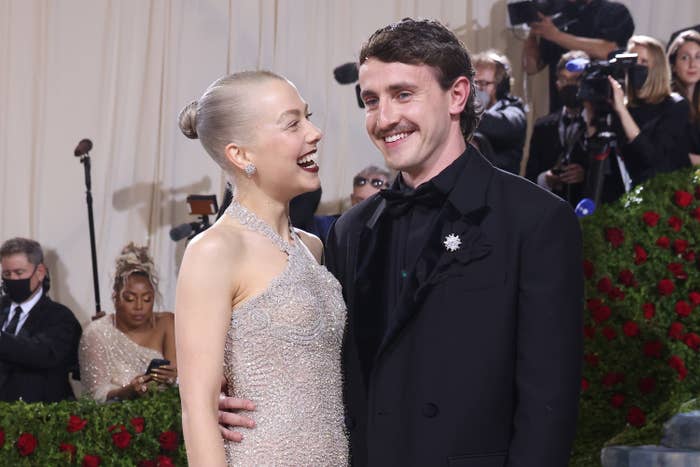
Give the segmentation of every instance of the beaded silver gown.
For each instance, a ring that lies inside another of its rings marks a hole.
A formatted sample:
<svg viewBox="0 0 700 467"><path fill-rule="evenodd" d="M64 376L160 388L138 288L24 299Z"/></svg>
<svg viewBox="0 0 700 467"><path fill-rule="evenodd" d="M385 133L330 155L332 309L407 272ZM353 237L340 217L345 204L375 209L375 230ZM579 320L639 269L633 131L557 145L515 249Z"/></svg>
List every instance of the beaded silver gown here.
<svg viewBox="0 0 700 467"><path fill-rule="evenodd" d="M291 242L287 243L265 223L234 200L226 212L249 229L260 233L288 256L287 265L281 274L275 277L264 291L233 309L231 324L227 332L224 361L224 374L228 383L229 395L250 399L256 404L256 410L249 415L257 422L254 429L236 428L245 437L242 443L225 442L227 465L307 465L340 466L348 464L348 442L344 428L340 352L346 312L339 283L326 268L318 264L295 232L291 228Z"/></svg>

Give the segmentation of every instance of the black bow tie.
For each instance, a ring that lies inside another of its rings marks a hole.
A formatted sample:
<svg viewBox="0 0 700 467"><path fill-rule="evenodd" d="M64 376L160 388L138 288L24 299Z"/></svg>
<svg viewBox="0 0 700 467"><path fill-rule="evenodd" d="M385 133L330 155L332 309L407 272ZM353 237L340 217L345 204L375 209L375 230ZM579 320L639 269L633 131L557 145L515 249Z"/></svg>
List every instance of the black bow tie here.
<svg viewBox="0 0 700 467"><path fill-rule="evenodd" d="M416 205L420 205L430 207L440 206L445 199L445 195L429 182L415 190L406 192L401 190L389 189L382 190L378 193L386 200L386 210L392 217L396 218L402 216L410 209Z"/></svg>

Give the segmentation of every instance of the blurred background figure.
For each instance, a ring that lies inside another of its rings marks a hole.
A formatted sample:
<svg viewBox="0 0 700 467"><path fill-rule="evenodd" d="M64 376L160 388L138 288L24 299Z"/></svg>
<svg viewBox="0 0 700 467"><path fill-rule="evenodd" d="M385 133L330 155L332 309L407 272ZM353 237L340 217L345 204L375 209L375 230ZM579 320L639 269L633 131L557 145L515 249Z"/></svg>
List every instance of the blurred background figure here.
<svg viewBox="0 0 700 467"><path fill-rule="evenodd" d="M604 60L616 49L623 48L634 32L635 24L627 7L620 3L606 0L567 0L558 17L539 14L541 20L529 24L531 31L523 46L523 64L527 74L535 74L547 66L549 75L549 87L550 113L559 110L563 104L559 99L556 87L556 65L563 54L570 50L582 50L595 60Z"/></svg>
<svg viewBox="0 0 700 467"><path fill-rule="evenodd" d="M527 123L524 104L521 99L511 94L512 74L510 62L506 56L495 50L490 50L477 54L473 58L473 64L476 72L474 80L477 96L484 110L477 129L477 144L484 155L497 167L517 175L520 171L520 165L522 158L526 135ZM484 145L483 138L489 142L490 149Z"/></svg>
<svg viewBox="0 0 700 467"><path fill-rule="evenodd" d="M351 196L351 205L354 206L368 198L383 189L387 188L391 182L391 175L389 171L374 165L370 165L363 169L353 177L353 188Z"/></svg>
<svg viewBox="0 0 700 467"><path fill-rule="evenodd" d="M148 382L153 381L161 384L174 385L177 377L174 332L174 315L170 312L154 312L154 303L159 299L158 278L152 258L148 255L148 249L129 243L116 259L112 297L115 305L115 312L90 323L85 330L80 345L81 382L89 395L98 401L114 399L130 399L145 394L148 390ZM156 368L147 373L152 360L156 360Z"/></svg>
<svg viewBox="0 0 700 467"><path fill-rule="evenodd" d="M42 249L38 242L24 238L13 238L3 243L0 249L0 261L2 266L3 294L0 306L0 321L2 331L0 335L0 401L51 402L74 398L69 382L69 373L77 368L77 350L82 328L71 311L65 306L50 299L48 294L50 283Z"/></svg>
<svg viewBox="0 0 700 467"><path fill-rule="evenodd" d="M690 120L689 131L690 157L692 165L700 165L700 91L698 84L700 80L700 33L694 30L688 30L679 34L670 45L668 51L668 58L672 72L672 89L687 99L690 106Z"/></svg>
<svg viewBox="0 0 700 467"><path fill-rule="evenodd" d="M556 67L557 73L556 89L559 95L558 100L563 104L561 108L536 121L531 138L526 171L526 177L540 186L560 196L574 206L581 200L588 157L584 144L586 125L582 115L583 104L578 95L582 71L568 71L565 66L570 60L579 59L588 60L588 55L582 51L570 51L563 55Z"/></svg>

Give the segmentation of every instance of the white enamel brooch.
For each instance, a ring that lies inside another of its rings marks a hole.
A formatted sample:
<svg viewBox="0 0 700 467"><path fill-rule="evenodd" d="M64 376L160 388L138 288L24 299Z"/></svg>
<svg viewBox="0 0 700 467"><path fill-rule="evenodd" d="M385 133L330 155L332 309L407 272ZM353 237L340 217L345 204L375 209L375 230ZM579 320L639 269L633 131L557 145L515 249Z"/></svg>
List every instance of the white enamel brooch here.
<svg viewBox="0 0 700 467"><path fill-rule="evenodd" d="M445 237L443 244L448 251L452 252L457 251L460 247L462 242L459 236L453 233L451 233Z"/></svg>

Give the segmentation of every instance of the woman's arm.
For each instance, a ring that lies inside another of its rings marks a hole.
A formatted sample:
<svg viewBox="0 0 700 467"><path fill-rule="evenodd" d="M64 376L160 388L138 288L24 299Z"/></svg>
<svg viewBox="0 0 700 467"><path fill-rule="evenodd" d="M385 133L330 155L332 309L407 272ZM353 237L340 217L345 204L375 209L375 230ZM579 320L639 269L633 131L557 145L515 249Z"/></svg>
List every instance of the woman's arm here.
<svg viewBox="0 0 700 467"><path fill-rule="evenodd" d="M640 129L629 112L626 106L624 92L621 85L614 79L610 75L608 78L613 94L613 105L614 109L618 115L626 136L628 142L633 140L640 134Z"/></svg>
<svg viewBox="0 0 700 467"><path fill-rule="evenodd" d="M180 392L182 408L182 424L189 466L224 466L226 462L223 443L218 426L218 402L223 371L225 338L230 322L236 270L232 265L240 262L232 252L241 251L233 239L212 228L190 243L185 253L179 275L176 293L175 330Z"/></svg>

